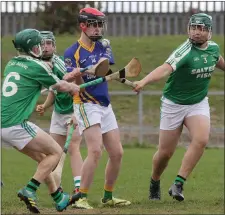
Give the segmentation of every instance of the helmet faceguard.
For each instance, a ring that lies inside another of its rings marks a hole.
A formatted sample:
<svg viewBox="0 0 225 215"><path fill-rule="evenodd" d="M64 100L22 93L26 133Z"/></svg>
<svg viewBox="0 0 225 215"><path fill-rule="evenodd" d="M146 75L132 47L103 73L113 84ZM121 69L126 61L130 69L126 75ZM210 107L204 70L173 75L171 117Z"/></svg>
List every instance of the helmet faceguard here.
<svg viewBox="0 0 225 215"><path fill-rule="evenodd" d="M197 46L200 46L207 42L207 41L211 39L212 35L212 17L206 14L202 13L198 13L191 16L191 17L188 24L188 33L190 42Z"/></svg>
<svg viewBox="0 0 225 215"><path fill-rule="evenodd" d="M44 40L44 43L46 47L43 53L42 58L43 60L47 60L47 61L51 59L56 51L56 40L54 36L53 32L49 31L41 31L40 33ZM50 48L48 45L50 42Z"/></svg>
<svg viewBox="0 0 225 215"><path fill-rule="evenodd" d="M42 56L43 52L43 39L39 31L35 29L26 29L17 33L14 40L11 41L13 42L15 49L21 53L24 53L36 58L40 58Z"/></svg>
<svg viewBox="0 0 225 215"><path fill-rule="evenodd" d="M95 41L102 39L103 35L107 28L105 14L94 8L85 8L80 10L80 13L78 17L78 21L81 29L90 40ZM88 29L89 29L93 28L92 31L93 32L88 32ZM96 33L95 29L99 29L98 30Z"/></svg>

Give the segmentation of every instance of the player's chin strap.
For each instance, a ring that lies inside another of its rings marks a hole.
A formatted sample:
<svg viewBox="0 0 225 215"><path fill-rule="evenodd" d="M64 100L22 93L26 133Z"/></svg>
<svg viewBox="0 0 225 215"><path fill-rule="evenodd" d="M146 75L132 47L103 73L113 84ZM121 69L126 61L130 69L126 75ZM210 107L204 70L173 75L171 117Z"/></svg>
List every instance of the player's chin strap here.
<svg viewBox="0 0 225 215"><path fill-rule="evenodd" d="M98 35L88 36L85 31L83 31L88 38L92 41L95 42L103 38L103 36L102 35Z"/></svg>
<svg viewBox="0 0 225 215"><path fill-rule="evenodd" d="M196 46L200 46L204 44L207 40L205 42L199 43L198 43L194 40L189 37L189 41L194 45Z"/></svg>

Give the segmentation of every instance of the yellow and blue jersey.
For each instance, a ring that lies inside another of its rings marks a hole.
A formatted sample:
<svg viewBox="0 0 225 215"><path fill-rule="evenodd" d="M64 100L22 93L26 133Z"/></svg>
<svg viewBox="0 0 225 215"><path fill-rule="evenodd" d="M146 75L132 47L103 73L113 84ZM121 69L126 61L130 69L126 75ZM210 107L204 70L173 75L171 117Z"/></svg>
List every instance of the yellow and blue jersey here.
<svg viewBox="0 0 225 215"><path fill-rule="evenodd" d="M64 58L67 69L67 72L71 72L75 68L84 68L91 65L95 65L99 60L101 58L109 58L110 65L114 64L114 59L111 48L111 46L103 47L102 43L98 41L93 43L93 45L89 48L79 40L67 49L64 54ZM110 99L108 91L108 85L106 81L102 83L94 86L87 87L84 92L80 92L80 93L75 95L73 99L75 104L86 103L92 103L107 107L110 103ZM82 76L85 83L99 78L94 75L88 74L83 76Z"/></svg>

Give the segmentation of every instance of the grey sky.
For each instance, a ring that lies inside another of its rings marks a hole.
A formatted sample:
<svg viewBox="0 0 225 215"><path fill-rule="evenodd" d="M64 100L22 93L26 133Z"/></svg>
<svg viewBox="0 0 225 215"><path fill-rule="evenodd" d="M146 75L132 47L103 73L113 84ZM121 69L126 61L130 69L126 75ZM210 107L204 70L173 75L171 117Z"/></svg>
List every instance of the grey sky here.
<svg viewBox="0 0 225 215"><path fill-rule="evenodd" d="M131 9L131 12L137 12L138 7L139 8L139 12L144 12L145 10L145 4L142 2L132 2L132 5L128 2L108 2L108 11L113 13L115 8L116 12L121 12L122 8L122 4L123 4L124 12L129 12ZM172 2L167 3L169 2L163 1L165 2L161 2L162 6L162 12L168 12L168 3L169 5L169 12L173 12L176 5L177 4L178 13L179 12L183 12L183 4L185 4L185 11L187 11L191 4L190 1L180 2L182 1ZM34 12L37 5L37 3L35 2L24 2L24 12L29 12L29 4L31 4L31 8ZM16 4L16 12L21 12L22 8L22 3L18 1L14 4ZM147 12L152 12L153 10L152 2L148 0L147 5ZM200 1L200 9L204 11L205 11L207 5L206 1ZM215 9L220 11L221 9L221 1L217 1L216 3L215 1ZM13 6L12 2L8 2L8 12L13 12ZM2 12L6 12L6 2L1 2L1 6ZM159 12L160 6L160 2L155 2L155 12ZM212 11L213 9L213 2L211 1L209 2L208 3L208 11ZM198 3L197 1L193 1L192 5L193 9L198 7ZM107 2L103 1L101 2L103 11L105 11L106 5L106 3ZM223 9L224 11L224 7L223 5ZM224 6L224 1L223 4Z"/></svg>

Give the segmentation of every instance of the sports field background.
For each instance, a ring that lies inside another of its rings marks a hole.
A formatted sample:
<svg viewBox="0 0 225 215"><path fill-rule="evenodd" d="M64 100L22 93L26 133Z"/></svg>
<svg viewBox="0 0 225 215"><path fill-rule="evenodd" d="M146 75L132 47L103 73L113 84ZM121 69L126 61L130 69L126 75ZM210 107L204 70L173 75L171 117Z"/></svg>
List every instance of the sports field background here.
<svg viewBox="0 0 225 215"><path fill-rule="evenodd" d="M224 151L221 149L207 149L201 160L185 184L184 189L185 200L182 202L178 202L170 197L167 193L177 174L185 149L183 148L178 148L170 162L168 167L161 179L162 197L162 201L148 201L148 195L149 179L151 172L152 157L157 148L129 148L125 147L121 172L115 188L115 196L129 199L133 203L129 208L115 209L103 209L99 208L99 202L103 195L104 177L104 170L107 160L107 156L104 151L102 158L96 171L94 181L89 194L90 204L94 206L95 210L77 210L69 208L63 213L68 214L224 214ZM23 203L19 201L16 195L17 190L25 185L33 174L36 167L36 163L25 156L14 150L8 149L2 149L2 178L5 184L2 190L2 214L15 214L28 213ZM55 210L46 187L43 183L37 193L41 213L45 214L49 213L56 214ZM71 193L73 188L72 177L68 156L63 171L63 187L65 191ZM82 155L85 156L86 152L85 148L81 148Z"/></svg>
<svg viewBox="0 0 225 215"><path fill-rule="evenodd" d="M123 164L116 188L115 196L129 199L133 203L131 207L122 209L98 209L99 201L103 193L104 173L104 169L107 159L106 153L104 153L96 172L94 182L89 194L90 202L96 209L90 211L86 211L68 209L64 214L95 214L201 214L224 214L224 153L223 149L206 149L205 153L196 168L187 181L184 188L185 201L180 203L172 199L168 196L167 192L177 174L185 148L179 148L170 162L168 168L162 178L162 201L158 202L153 202L148 200L148 194L149 178L151 173L152 157L157 147L145 148L125 146ZM139 79L147 74L156 67L162 64L173 50L186 39L186 36L156 36L158 37L128 38L110 38L116 63L112 68L114 72L128 63L132 57L137 57L140 59L143 69ZM17 199L16 194L17 190L24 186L32 176L36 167L36 163L23 155L12 149L8 149L2 148L2 179L5 185L1 190L1 202L2 214L16 214L27 213L25 206ZM112 96L112 104L119 123L121 125L138 125L137 116L138 97L134 96ZM155 127L159 127L159 118L160 96L144 96L144 125ZM212 126L218 128L224 129L224 96L210 96ZM41 185L38 195L40 208L41 212L46 214L50 213L55 214L55 211L45 185ZM11 41L12 37L4 37L2 40L2 62L1 67L3 71L5 65L8 60L16 54ZM212 77L210 91L224 91L224 72L216 70ZM63 186L65 191L71 193L73 187L69 159L67 158L63 174ZM63 54L64 49L76 41L78 37L66 36L57 36L57 52ZM32 116L31 120L43 128L48 128L50 121L51 111L47 111L44 117L40 117L35 112ZM116 82L109 83L110 90L130 90L130 89ZM213 40L219 44L221 48L221 53L224 57L224 38L221 36L213 36ZM162 90L164 82L163 80L157 84L145 87L145 90ZM82 147L81 151L84 156L86 155L86 149ZM40 97L39 104L46 98ZM157 142L150 142L155 145Z"/></svg>

